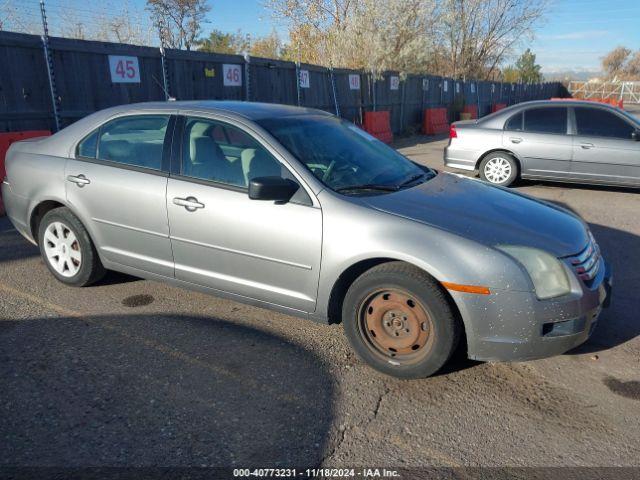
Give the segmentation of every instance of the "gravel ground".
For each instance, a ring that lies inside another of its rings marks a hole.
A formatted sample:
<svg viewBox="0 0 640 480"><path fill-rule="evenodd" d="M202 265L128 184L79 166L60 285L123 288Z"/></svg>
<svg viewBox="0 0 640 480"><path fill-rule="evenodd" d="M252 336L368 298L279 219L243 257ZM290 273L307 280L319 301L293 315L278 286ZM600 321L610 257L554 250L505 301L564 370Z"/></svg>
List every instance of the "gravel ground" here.
<svg viewBox="0 0 640 480"><path fill-rule="evenodd" d="M113 273L98 285L83 289L65 288L48 273L36 249L19 236L4 217L0 223L0 466L335 466L450 467L473 466L640 466L640 302L636 293L640 288L640 191L545 183L520 183L517 190L559 203L576 211L589 222L616 274L612 307L604 312L592 339L577 350L554 358L524 363L496 364L469 362L460 355L439 376L419 381L400 381L378 374L361 363L348 347L340 325L321 325L252 307ZM397 143L399 150L417 161L442 169L442 150L446 141L414 136Z"/></svg>

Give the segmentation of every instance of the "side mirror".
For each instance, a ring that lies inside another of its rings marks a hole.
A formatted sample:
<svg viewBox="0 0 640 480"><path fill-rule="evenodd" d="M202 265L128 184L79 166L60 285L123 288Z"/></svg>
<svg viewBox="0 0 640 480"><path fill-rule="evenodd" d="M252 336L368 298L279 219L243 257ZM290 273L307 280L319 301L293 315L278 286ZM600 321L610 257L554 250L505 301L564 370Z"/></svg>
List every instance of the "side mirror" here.
<svg viewBox="0 0 640 480"><path fill-rule="evenodd" d="M248 194L250 199L255 200L266 200L278 202L288 202L293 196L299 188L298 184L292 180L279 177L270 176L268 177L256 177L250 180Z"/></svg>
<svg viewBox="0 0 640 480"><path fill-rule="evenodd" d="M634 141L640 141L640 130L635 130L637 131L632 132L631 137Z"/></svg>

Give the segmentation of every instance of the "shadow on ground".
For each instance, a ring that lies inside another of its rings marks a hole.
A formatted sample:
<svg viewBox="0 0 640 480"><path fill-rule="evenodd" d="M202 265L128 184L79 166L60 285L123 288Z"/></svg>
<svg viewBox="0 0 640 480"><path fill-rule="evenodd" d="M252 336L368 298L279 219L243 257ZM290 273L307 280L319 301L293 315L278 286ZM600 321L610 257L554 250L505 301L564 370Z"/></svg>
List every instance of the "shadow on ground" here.
<svg viewBox="0 0 640 480"><path fill-rule="evenodd" d="M393 141L392 146L395 149L407 148L419 145L430 143L438 142L449 138L448 131L446 134L432 135L422 135L422 134L407 136L398 137Z"/></svg>
<svg viewBox="0 0 640 480"><path fill-rule="evenodd" d="M0 466L225 466L271 466L320 465L332 414L333 381L323 364L312 353L270 333L211 318L174 316L129 315L125 316L77 318L46 318L0 322L0 382L3 391L0 406L0 429L3 447L0 451Z"/></svg>

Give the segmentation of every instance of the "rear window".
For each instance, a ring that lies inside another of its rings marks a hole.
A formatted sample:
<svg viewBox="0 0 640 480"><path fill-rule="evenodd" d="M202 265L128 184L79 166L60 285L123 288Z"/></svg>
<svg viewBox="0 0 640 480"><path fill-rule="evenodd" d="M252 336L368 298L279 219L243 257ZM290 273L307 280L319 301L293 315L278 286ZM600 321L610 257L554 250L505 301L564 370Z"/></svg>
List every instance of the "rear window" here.
<svg viewBox="0 0 640 480"><path fill-rule="evenodd" d="M545 107L543 108L533 108L525 111L524 116L524 131L528 132L537 133L567 134L567 107Z"/></svg>
<svg viewBox="0 0 640 480"><path fill-rule="evenodd" d="M522 129L523 115L522 113L518 113L509 119L505 125L505 129L507 130L516 131L521 131Z"/></svg>

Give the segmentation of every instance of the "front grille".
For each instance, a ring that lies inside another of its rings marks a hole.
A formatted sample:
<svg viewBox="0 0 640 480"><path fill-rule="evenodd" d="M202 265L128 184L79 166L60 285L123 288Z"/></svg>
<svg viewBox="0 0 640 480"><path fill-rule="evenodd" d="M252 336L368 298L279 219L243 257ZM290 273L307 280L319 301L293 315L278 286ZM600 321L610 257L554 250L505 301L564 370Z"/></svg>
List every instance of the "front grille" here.
<svg viewBox="0 0 640 480"><path fill-rule="evenodd" d="M589 241L586 247L581 252L576 255L568 257L568 259L577 276L588 285L590 284L597 274L600 266L600 249L592 235L589 231Z"/></svg>

